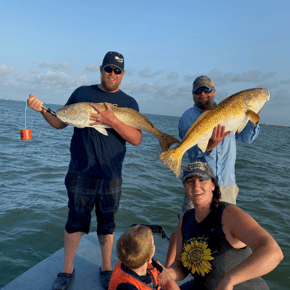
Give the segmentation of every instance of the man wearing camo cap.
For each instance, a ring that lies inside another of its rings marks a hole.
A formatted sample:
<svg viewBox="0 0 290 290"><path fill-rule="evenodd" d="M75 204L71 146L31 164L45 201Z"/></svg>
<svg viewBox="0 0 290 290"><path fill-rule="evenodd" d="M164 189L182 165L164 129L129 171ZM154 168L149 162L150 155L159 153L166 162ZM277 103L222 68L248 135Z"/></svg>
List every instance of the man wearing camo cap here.
<svg viewBox="0 0 290 290"><path fill-rule="evenodd" d="M229 132L225 132L225 127L220 125L214 128L211 139L209 141L207 149L204 153L197 145L188 150L189 162L200 161L208 163L213 170L215 175L215 177L221 188L221 200L235 204L239 190L236 184L235 173L236 149L236 139L246 144L249 144L253 142L259 134L260 128L258 124L254 124L249 121L243 131L234 135ZM187 132L195 121L196 121L203 112L213 109L217 105L214 101L215 93L216 91L212 79L206 76L198 76L193 83L192 95L193 93L194 106L185 111L179 121L179 135L182 140ZM192 206L185 194L185 202L183 205L183 210L185 210L192 207Z"/></svg>
<svg viewBox="0 0 290 290"><path fill-rule="evenodd" d="M220 187L221 193L221 201L230 202L228 203L236 204L236 200L239 190L238 186L236 184L235 172L236 150L236 140L246 144L252 143L258 135L260 130L258 123L254 124L249 121L243 130L243 131L234 135L229 132L225 132L225 127L220 125L216 126L213 130L212 136L208 143L207 150L204 152L196 145L191 148L187 151L189 160L189 162L200 161L208 163L213 170L215 178ZM200 116L204 112L212 109L217 105L214 100L216 90L215 89L214 84L211 78L202 75L196 78L193 83L193 88L192 90L194 105L183 113L179 121L179 135L182 140L192 125ZM185 193L182 208L183 212L194 207L193 205ZM170 253L171 246L170 245L165 266L169 266L173 261L173 254ZM174 231L172 237L176 234Z"/></svg>

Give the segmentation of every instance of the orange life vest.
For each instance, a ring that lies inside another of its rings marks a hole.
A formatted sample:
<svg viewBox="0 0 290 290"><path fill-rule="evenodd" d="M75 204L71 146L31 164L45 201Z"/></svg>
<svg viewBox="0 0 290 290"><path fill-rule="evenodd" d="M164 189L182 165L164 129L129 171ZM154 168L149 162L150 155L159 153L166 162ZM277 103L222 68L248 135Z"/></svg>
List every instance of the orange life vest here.
<svg viewBox="0 0 290 290"><path fill-rule="evenodd" d="M121 267L121 263L122 262L118 261L114 269L110 282L109 286L109 290L116 290L118 285L122 283L129 283L134 285L137 289L142 290L152 290L152 289L156 290L160 290L161 288L160 284L159 283L159 273L157 269L151 264L148 264L148 266L147 273L150 274L151 278L151 284L146 284L144 283L136 277L127 272L122 269L123 265Z"/></svg>

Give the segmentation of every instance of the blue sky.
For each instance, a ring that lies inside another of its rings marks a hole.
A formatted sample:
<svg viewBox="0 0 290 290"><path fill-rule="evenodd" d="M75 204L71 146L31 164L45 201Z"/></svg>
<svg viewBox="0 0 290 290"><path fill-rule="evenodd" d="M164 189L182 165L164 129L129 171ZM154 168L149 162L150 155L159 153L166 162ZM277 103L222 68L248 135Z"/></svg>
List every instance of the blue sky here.
<svg viewBox="0 0 290 290"><path fill-rule="evenodd" d="M26 100L29 94L34 94L45 103L64 105L71 94L78 86L100 83L99 67L106 52L112 50L124 54L126 72L122 82L121 89L136 99L142 113L180 116L185 110L193 105L191 90L193 80L200 75L208 75L214 80L217 102L241 90L259 87L269 89L272 98L265 105L261 114L261 123L290 126L290 89L290 1L275 1L248 0L240 1L175 1L171 0L121 1L66 1L2 0L0 6L0 37L1 41L0 76L0 99Z"/></svg>

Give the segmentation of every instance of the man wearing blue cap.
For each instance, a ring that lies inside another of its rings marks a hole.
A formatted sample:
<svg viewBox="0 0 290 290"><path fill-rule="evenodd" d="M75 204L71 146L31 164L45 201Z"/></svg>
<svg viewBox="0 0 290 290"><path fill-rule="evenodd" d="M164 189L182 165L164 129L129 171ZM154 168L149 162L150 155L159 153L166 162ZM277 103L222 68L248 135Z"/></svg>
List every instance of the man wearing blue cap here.
<svg viewBox="0 0 290 290"><path fill-rule="evenodd" d="M108 136L103 135L93 128L74 128L70 149L71 157L69 168L65 181L69 199L68 203L69 211L64 236L64 254L65 252L63 271L58 274L53 286L53 290L68 289L75 275L73 263L77 248L83 233L89 233L91 217L91 212L95 206L97 221L97 232L102 254L102 264L100 270L100 276L103 287L107 290L112 272L111 263L111 256L115 226L114 215L118 210L121 193L122 175L122 166L126 151L126 141L138 147L142 139L142 133L137 129L123 123L115 116L110 106L107 103L105 112L93 105L96 111L91 117L92 125L103 124L113 128L108 130ZM125 73L124 66L124 57L119 53L111 51L105 55L101 68L101 81L100 85L83 86L78 88L73 92L66 105L82 102L98 103L103 102L116 104L120 107L130 108L139 111L137 101L119 89L123 77ZM27 102L32 109L40 112L51 126L58 129L63 129L68 125L47 112L42 107L42 102L31 94Z"/></svg>

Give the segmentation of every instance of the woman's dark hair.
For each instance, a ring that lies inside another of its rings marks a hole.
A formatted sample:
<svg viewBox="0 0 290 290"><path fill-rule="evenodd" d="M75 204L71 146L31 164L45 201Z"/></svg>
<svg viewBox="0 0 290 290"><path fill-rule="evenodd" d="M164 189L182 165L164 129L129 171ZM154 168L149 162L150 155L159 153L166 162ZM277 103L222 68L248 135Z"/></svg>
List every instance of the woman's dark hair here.
<svg viewBox="0 0 290 290"><path fill-rule="evenodd" d="M215 188L213 192L213 199L211 205L211 212L216 212L218 210L220 203L221 193L220 188L218 184L218 183L215 178L211 178L211 181L215 184Z"/></svg>
<svg viewBox="0 0 290 290"><path fill-rule="evenodd" d="M216 251L220 249L222 245L223 239L220 235L219 236L217 231L218 221L218 217L220 210L220 203L221 193L219 185L215 178L211 178L211 181L215 184L215 188L213 192L213 198L211 204L211 210L209 224L210 231L209 238L210 236L209 242L209 246L213 252Z"/></svg>

